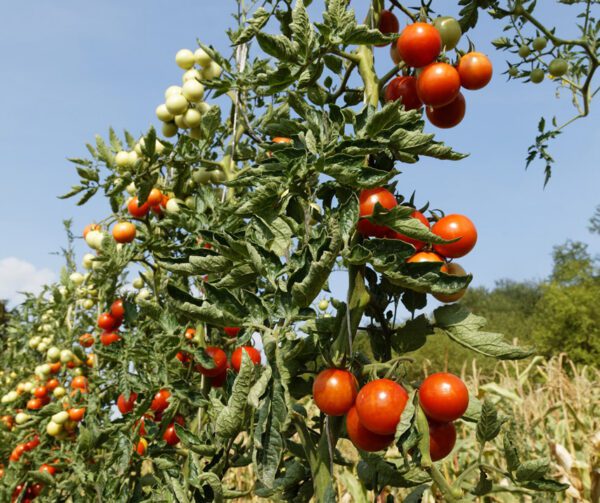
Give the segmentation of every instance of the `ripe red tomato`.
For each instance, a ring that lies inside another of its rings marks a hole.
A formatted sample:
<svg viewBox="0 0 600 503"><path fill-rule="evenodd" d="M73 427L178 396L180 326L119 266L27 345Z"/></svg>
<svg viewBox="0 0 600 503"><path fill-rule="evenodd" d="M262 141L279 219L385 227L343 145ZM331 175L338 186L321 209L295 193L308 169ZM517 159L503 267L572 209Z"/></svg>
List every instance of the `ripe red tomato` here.
<svg viewBox="0 0 600 503"><path fill-rule="evenodd" d="M26 452L25 445L23 444L17 444L11 453L9 459L9 461L14 462L19 461L22 455Z"/></svg>
<svg viewBox="0 0 600 503"><path fill-rule="evenodd" d="M186 330L184 336L187 340L192 340L194 337L196 333L196 330L193 328L189 328L187 329Z"/></svg>
<svg viewBox="0 0 600 503"><path fill-rule="evenodd" d="M446 63L433 63L424 68L417 79L417 92L419 97L424 104L434 107L434 108L444 106L453 101L459 94L461 82L458 72L454 67Z"/></svg>
<svg viewBox="0 0 600 503"><path fill-rule="evenodd" d="M359 197L359 217L366 217L372 215L376 204L380 204L384 208L389 210L398 205L396 198L391 192L384 188L376 188L362 190ZM360 218L357 227L358 232L365 237L371 236L376 237L384 237L388 235L392 232L389 228L372 223L364 218Z"/></svg>
<svg viewBox="0 0 600 503"><path fill-rule="evenodd" d="M292 139L285 137L274 137L272 140L273 143L292 143Z"/></svg>
<svg viewBox="0 0 600 503"><path fill-rule="evenodd" d="M135 218L142 218L146 216L150 210L150 205L147 201L141 205L139 204L139 200L137 196L130 199L127 206L129 214Z"/></svg>
<svg viewBox="0 0 600 503"><path fill-rule="evenodd" d="M149 194L146 202L151 206L156 206L162 203L163 199L163 195L161 191L157 188L153 188L150 192Z"/></svg>
<svg viewBox="0 0 600 503"><path fill-rule="evenodd" d="M396 41L390 44L390 56L394 64L398 65L402 60L398 51L398 46Z"/></svg>
<svg viewBox="0 0 600 503"><path fill-rule="evenodd" d="M428 106L426 109L426 114L430 122L436 127L446 129L454 127L462 121L466 112L466 102L463 94L459 92L456 98L448 104L441 107L435 108Z"/></svg>
<svg viewBox="0 0 600 503"><path fill-rule="evenodd" d="M437 244L433 246L434 250L444 257L451 258L459 258L469 253L474 247L477 241L477 231L472 221L464 215L452 214L442 218L435 223L432 228L433 233L447 240L461 238L457 241L449 244Z"/></svg>
<svg viewBox="0 0 600 503"><path fill-rule="evenodd" d="M123 319L125 314L125 310L123 302L121 299L118 299L114 301L110 307L109 311L110 315L114 317L116 319L121 320Z"/></svg>
<svg viewBox="0 0 600 503"><path fill-rule="evenodd" d="M184 425L184 418L179 415L175 417L174 421L170 423L163 434L163 438L167 444L171 446L176 445L180 441L176 433L175 428L175 423L180 425Z"/></svg>
<svg viewBox="0 0 600 503"><path fill-rule="evenodd" d="M423 67L433 62L438 56L441 50L442 41L439 33L433 26L426 23L418 22L405 27L397 42L398 50L400 56L407 65L413 67Z"/></svg>
<svg viewBox="0 0 600 503"><path fill-rule="evenodd" d="M114 238L117 243L129 243L133 241L135 237L136 233L136 228L134 224L130 222L119 222L113 227L112 234Z"/></svg>
<svg viewBox="0 0 600 503"><path fill-rule="evenodd" d="M24 450L28 452L39 446L40 442L39 436L36 433L32 439L24 444Z"/></svg>
<svg viewBox="0 0 600 503"><path fill-rule="evenodd" d="M80 422L83 418L85 414L85 408L70 408L68 411L69 416L70 420L76 422Z"/></svg>
<svg viewBox="0 0 600 503"><path fill-rule="evenodd" d="M47 472L48 474L53 476L56 472L57 471L55 467L51 465L47 464L42 464L39 469L40 472Z"/></svg>
<svg viewBox="0 0 600 503"><path fill-rule="evenodd" d="M240 327L224 327L223 329L226 335L230 337L236 337L239 333L241 329Z"/></svg>
<svg viewBox="0 0 600 503"><path fill-rule="evenodd" d="M350 408L354 405L358 391L358 384L354 375L347 370L331 368L321 371L314 380L313 387L313 397L316 404L323 413L333 416L341 416L347 413Z"/></svg>
<svg viewBox="0 0 600 503"><path fill-rule="evenodd" d="M39 398L33 398L29 400L28 399L26 406L27 409L32 410L38 410L42 408L43 407L43 403L41 399Z"/></svg>
<svg viewBox="0 0 600 503"><path fill-rule="evenodd" d="M95 340L92 334L88 333L84 333L86 334L82 334L79 338L79 344L83 347L88 348L92 346L94 344Z"/></svg>
<svg viewBox="0 0 600 503"><path fill-rule="evenodd" d="M464 288L459 291L453 294L449 294L433 293L433 296L439 301L445 303L451 303L456 302L462 298L465 294L468 288ZM450 262L452 263L447 264L447 269L446 273L450 275L457 276L466 276L467 274L464 268L455 262Z"/></svg>
<svg viewBox="0 0 600 503"><path fill-rule="evenodd" d="M418 110L422 108L423 104L418 96L416 86L417 78L410 76L397 76L386 86L384 95L386 102L400 100L406 110Z"/></svg>
<svg viewBox="0 0 600 503"><path fill-rule="evenodd" d="M467 387L460 378L450 373L440 372L431 375L424 380L419 389L419 401L423 410L427 417L435 421L444 422L451 422L461 417L467 409L469 402L469 395Z"/></svg>
<svg viewBox="0 0 600 503"><path fill-rule="evenodd" d="M100 341L103 346L108 346L121 340L121 338L117 333L113 332L103 332L100 336Z"/></svg>
<svg viewBox="0 0 600 503"><path fill-rule="evenodd" d="M60 361L57 362L49 364L51 373L54 374L58 373L60 371L62 364Z"/></svg>
<svg viewBox="0 0 600 503"><path fill-rule="evenodd" d="M373 452L385 449L392 444L395 435L379 435L369 430L362 424L358 415L356 407L352 407L348 412L346 418L346 428L348 436L354 446L368 452Z"/></svg>
<svg viewBox="0 0 600 503"><path fill-rule="evenodd" d="M261 360L260 352L251 346L243 346L235 349L231 356L231 364L236 373L239 373L241 367L242 359L242 350L246 352L255 365L260 364Z"/></svg>
<svg viewBox="0 0 600 503"><path fill-rule="evenodd" d="M444 262L440 270L443 272L447 273L448 269L447 265L445 263L444 258L436 253L432 252L419 252L408 258L406 262L409 263L437 262Z"/></svg>
<svg viewBox="0 0 600 503"><path fill-rule="evenodd" d="M129 413L133 411L134 407L138 394L132 391L127 399L124 394L120 394L117 400L117 407L120 412L124 415Z"/></svg>
<svg viewBox="0 0 600 503"><path fill-rule="evenodd" d="M168 408L169 403L169 399L171 395L170 390L162 389L156 393L153 400L152 400L150 408L156 412L161 412Z"/></svg>
<svg viewBox="0 0 600 503"><path fill-rule="evenodd" d="M48 390L46 386L40 386L35 388L34 387L33 394L34 396L38 398L42 398L48 395Z"/></svg>
<svg viewBox="0 0 600 503"><path fill-rule="evenodd" d="M60 385L60 383L57 379L53 378L47 381L45 386L49 390L47 391L52 391Z"/></svg>
<svg viewBox="0 0 600 503"><path fill-rule="evenodd" d="M405 242L413 245L416 249L418 251L425 247L425 243L416 239L403 235L399 233L395 233L393 236L394 239L398 239ZM431 226L428 220L422 213L416 210L410 216L417 219L424 225L428 228Z"/></svg>
<svg viewBox="0 0 600 503"><path fill-rule="evenodd" d="M81 376L75 376L72 380L71 384L71 388L75 389L79 389L83 391L86 391L88 386L88 381L87 377L83 376L79 375Z"/></svg>
<svg viewBox="0 0 600 503"><path fill-rule="evenodd" d="M214 363L214 368L209 369L204 367L200 364L197 365L196 369L202 374L209 377L213 377L220 374L226 370L227 362L227 354L220 348L212 346L205 348L205 353L210 357L211 357Z"/></svg>
<svg viewBox="0 0 600 503"><path fill-rule="evenodd" d="M369 430L380 435L393 435L408 400L408 394L402 386L395 382L388 379L378 379L368 383L360 390L356 399L356 409L361 423Z"/></svg>
<svg viewBox="0 0 600 503"><path fill-rule="evenodd" d="M458 71L460 78L462 87L469 90L477 90L486 86L490 81L492 77L493 69L491 61L483 53L477 52L469 52L460 59L458 66Z"/></svg>
<svg viewBox="0 0 600 503"><path fill-rule="evenodd" d="M184 351L179 351L176 355L176 357L181 363L185 365L193 361L193 356L188 353Z"/></svg>
<svg viewBox="0 0 600 503"><path fill-rule="evenodd" d="M143 438L141 438L138 442L136 447L136 451L140 456L144 456L147 450L148 444L147 440Z"/></svg>
<svg viewBox="0 0 600 503"><path fill-rule="evenodd" d="M84 228L83 235L84 239L90 231L94 230L98 231L101 230L101 226L97 224L89 224Z"/></svg>
<svg viewBox="0 0 600 503"><path fill-rule="evenodd" d="M451 452L455 445L456 441L456 430L453 422L445 423L429 422L430 448L430 455L433 462L443 459Z"/></svg>
<svg viewBox="0 0 600 503"><path fill-rule="evenodd" d="M379 23L378 28L381 33L385 34L398 33L399 29L399 22L396 16L390 11L384 9L380 12ZM378 44L378 47L383 47L388 44Z"/></svg>
<svg viewBox="0 0 600 503"><path fill-rule="evenodd" d="M107 331L111 331L117 328L121 325L121 321L108 313L102 313L98 318L97 322L97 326L101 329Z"/></svg>

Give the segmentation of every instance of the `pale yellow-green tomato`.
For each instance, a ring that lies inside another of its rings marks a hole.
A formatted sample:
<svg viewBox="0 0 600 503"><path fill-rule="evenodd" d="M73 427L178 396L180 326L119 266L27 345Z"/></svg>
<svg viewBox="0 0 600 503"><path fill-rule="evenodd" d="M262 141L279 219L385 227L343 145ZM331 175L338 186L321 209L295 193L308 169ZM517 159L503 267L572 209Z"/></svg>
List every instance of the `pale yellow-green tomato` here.
<svg viewBox="0 0 600 503"><path fill-rule="evenodd" d="M210 57L202 48L198 48L195 52L194 55L196 63L203 67L203 68L208 66L213 61Z"/></svg>
<svg viewBox="0 0 600 503"><path fill-rule="evenodd" d="M93 230L89 232L85 238L86 243L93 249L100 249L102 245L102 242L104 238L104 232Z"/></svg>
<svg viewBox="0 0 600 503"><path fill-rule="evenodd" d="M211 179L211 176L209 171L205 168L201 167L193 172L192 175L192 179L199 185L205 185L209 183Z"/></svg>
<svg viewBox="0 0 600 503"><path fill-rule="evenodd" d="M211 181L216 184L219 184L225 181L226 179L225 173L221 170L220 169L216 169L216 170L211 171L210 176L211 174Z"/></svg>
<svg viewBox="0 0 600 503"><path fill-rule="evenodd" d="M82 266L86 269L88 269L88 270L92 268L93 260L94 262L95 256L92 254L88 253L83 256L82 262Z"/></svg>
<svg viewBox="0 0 600 503"><path fill-rule="evenodd" d="M60 359L61 353L60 349L58 347L54 346L50 348L49 347L47 354L47 360L51 362L56 362Z"/></svg>
<svg viewBox="0 0 600 503"><path fill-rule="evenodd" d="M47 424L46 429L46 431L48 435L55 437L59 435L62 431L62 425L58 424L53 421L51 421Z"/></svg>
<svg viewBox="0 0 600 503"><path fill-rule="evenodd" d="M34 336L29 340L28 345L31 349L35 349L39 344L41 342L41 338L38 336Z"/></svg>
<svg viewBox="0 0 600 503"><path fill-rule="evenodd" d="M60 411L51 417L51 421L55 423L60 425L65 423L68 419L69 421L69 416L68 412L64 411Z"/></svg>
<svg viewBox="0 0 600 503"><path fill-rule="evenodd" d="M0 401L0 402L5 403L10 403L15 401L19 398L19 394L16 391L12 390L14 391L10 391L4 395Z"/></svg>
<svg viewBox="0 0 600 503"><path fill-rule="evenodd" d="M197 79L199 79L198 80L202 78L201 74L197 69L193 68L185 72L182 78L182 82L185 84L188 80Z"/></svg>
<svg viewBox="0 0 600 503"><path fill-rule="evenodd" d="M27 393L31 392L34 386L32 382L28 381L24 383L23 384L23 390Z"/></svg>
<svg viewBox="0 0 600 503"><path fill-rule="evenodd" d="M140 289L143 287L144 283L143 279L139 277L133 280L132 285L135 289Z"/></svg>
<svg viewBox="0 0 600 503"><path fill-rule="evenodd" d="M74 359L74 355L71 350L67 349L65 349L60 352L60 361L63 363L67 363L73 360Z"/></svg>
<svg viewBox="0 0 600 503"><path fill-rule="evenodd" d="M67 394L67 392L65 388L61 386L57 386L53 391L53 396L58 399L62 398L63 397Z"/></svg>
<svg viewBox="0 0 600 503"><path fill-rule="evenodd" d="M196 107L201 114L204 115L211 109L211 107L208 103L204 102L201 102L197 104Z"/></svg>
<svg viewBox="0 0 600 503"><path fill-rule="evenodd" d="M168 122L172 121L174 116L169 112L166 106L166 104L161 104L156 108L156 112L155 112L158 119L163 122Z"/></svg>
<svg viewBox="0 0 600 503"><path fill-rule="evenodd" d="M135 165L138 160L138 155L136 151L135 150L128 152L129 162L129 166L131 167L135 166Z"/></svg>
<svg viewBox="0 0 600 503"><path fill-rule="evenodd" d="M201 123L202 117L199 111L193 108L188 109L183 117L184 122L188 128L194 128L198 127Z"/></svg>
<svg viewBox="0 0 600 503"><path fill-rule="evenodd" d="M94 305L94 301L91 299L85 299L84 301L83 299L82 307L87 310L91 309Z"/></svg>
<svg viewBox="0 0 600 503"><path fill-rule="evenodd" d="M183 114L181 115L177 115L174 120L176 125L179 127L177 128L185 129L189 128L188 127L184 120L184 116Z"/></svg>
<svg viewBox="0 0 600 503"><path fill-rule="evenodd" d="M48 346L46 343L42 342L35 348L41 353L45 352L47 350Z"/></svg>
<svg viewBox="0 0 600 503"><path fill-rule="evenodd" d="M168 87L165 92L165 100L172 96L181 95L182 91L182 86L173 85L169 87Z"/></svg>
<svg viewBox="0 0 600 503"><path fill-rule="evenodd" d="M162 134L166 137L173 137L177 134L178 130L178 128L176 124L172 122L165 122L162 127Z"/></svg>
<svg viewBox="0 0 600 503"><path fill-rule="evenodd" d="M137 300L146 300L150 298L151 297L151 293L148 289L144 288L142 288L136 297Z"/></svg>
<svg viewBox="0 0 600 503"><path fill-rule="evenodd" d="M127 193L132 196L136 195L137 191L137 187L136 186L133 182L128 185L127 184L126 191Z"/></svg>
<svg viewBox="0 0 600 503"><path fill-rule="evenodd" d="M118 168L125 168L129 167L129 153L126 151L119 151L115 156L115 162Z"/></svg>
<svg viewBox="0 0 600 503"><path fill-rule="evenodd" d="M199 82L195 79L190 79L184 83L182 93L185 98L189 101L195 103L201 101L204 95L204 88L203 84Z"/></svg>
<svg viewBox="0 0 600 503"><path fill-rule="evenodd" d="M212 61L207 67L203 69L202 74L205 80L212 80L219 77L222 73L222 69L216 62Z"/></svg>
<svg viewBox="0 0 600 503"><path fill-rule="evenodd" d="M39 371L38 373L42 375L42 376L46 376L50 374L51 370L50 365L46 363L39 365L38 369Z"/></svg>
<svg viewBox="0 0 600 503"><path fill-rule="evenodd" d="M179 205L176 199L172 198L170 199L169 199L165 207L167 214L171 214L171 215L179 213L180 210Z"/></svg>
<svg viewBox="0 0 600 503"><path fill-rule="evenodd" d="M28 421L31 417L31 416L25 413L21 412L20 412L15 415L15 422L19 425L21 425Z"/></svg>
<svg viewBox="0 0 600 503"><path fill-rule="evenodd" d="M187 70L193 67L196 61L194 54L191 50L187 49L182 49L177 52L175 57L176 63L181 69Z"/></svg>
<svg viewBox="0 0 600 503"><path fill-rule="evenodd" d="M84 277L81 273L75 272L69 276L70 281L75 285L77 286L82 285L85 279Z"/></svg>
<svg viewBox="0 0 600 503"><path fill-rule="evenodd" d="M329 306L329 302L327 299L323 299L319 302L318 307L321 311L326 311Z"/></svg>

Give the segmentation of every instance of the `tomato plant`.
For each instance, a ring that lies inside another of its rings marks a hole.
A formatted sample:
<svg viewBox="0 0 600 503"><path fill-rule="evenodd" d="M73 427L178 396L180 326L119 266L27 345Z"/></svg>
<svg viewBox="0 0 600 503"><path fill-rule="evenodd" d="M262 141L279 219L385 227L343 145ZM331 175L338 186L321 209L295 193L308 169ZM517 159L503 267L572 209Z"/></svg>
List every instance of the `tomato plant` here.
<svg viewBox="0 0 600 503"><path fill-rule="evenodd" d="M64 274L9 313L0 338L1 440L0 502L39 495L49 501L126 501L217 501L224 499L309 502L349 499L339 491L359 491L357 499L420 499L424 491L451 502L487 497L491 491L530 495L564 490L565 486L552 479L541 459L526 459L531 450L516 445L491 401L482 401L457 378L436 372L422 382L412 377L423 365L415 350L441 340L501 360L528 358L533 351L509 343L459 303L473 277L452 260L474 249L478 233L470 219L434 202L415 209L416 196L398 172L426 157L459 162L464 156L429 133L423 117L439 128L457 126L466 112L460 88L479 89L490 79L491 69L462 33L477 27L477 12L486 3L504 18L496 2L462 1L460 18L437 17L447 6L423 1L418 10L398 2L373 1L363 22L346 0L323 1L324 14L316 20L302 1L267 0L259 4L240 1L229 36L231 55L206 44L176 53L171 83L155 110L158 122L140 137L113 131L88 146L89 159L73 158L80 180L67 195L85 205L92 197L106 197L110 211L85 228L84 238L68 226ZM580 61L555 49L571 47L540 29L546 48L530 36L521 41L529 52L515 66L517 78L534 79L536 70L570 79L583 75ZM457 428L461 437L476 441L482 456L452 456L452 471L442 465L454 446ZM494 467L485 456L489 443L499 441L508 459ZM385 76L376 73L375 57L390 65L388 52L373 49L389 44L394 66ZM74 239L87 246L79 268ZM349 287L338 299L335 292L340 283ZM432 308L431 298L450 305ZM514 58L519 48L509 41Z"/></svg>

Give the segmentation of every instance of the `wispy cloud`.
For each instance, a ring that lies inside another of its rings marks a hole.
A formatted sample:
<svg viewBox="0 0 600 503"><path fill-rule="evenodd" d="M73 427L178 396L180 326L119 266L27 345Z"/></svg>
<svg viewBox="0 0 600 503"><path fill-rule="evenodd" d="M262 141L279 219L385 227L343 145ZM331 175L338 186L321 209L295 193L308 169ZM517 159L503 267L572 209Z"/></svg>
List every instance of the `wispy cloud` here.
<svg viewBox="0 0 600 503"><path fill-rule="evenodd" d="M7 299L11 305L19 301L19 292L27 292L38 293L43 285L55 280L55 275L52 270L45 268L36 268L36 266L24 260L14 257L0 258L0 299Z"/></svg>

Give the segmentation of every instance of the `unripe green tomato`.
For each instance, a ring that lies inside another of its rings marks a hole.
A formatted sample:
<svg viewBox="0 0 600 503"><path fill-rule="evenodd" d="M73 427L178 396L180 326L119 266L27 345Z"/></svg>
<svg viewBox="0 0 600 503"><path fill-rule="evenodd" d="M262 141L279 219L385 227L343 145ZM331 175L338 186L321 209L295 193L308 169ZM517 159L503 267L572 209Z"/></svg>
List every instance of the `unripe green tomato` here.
<svg viewBox="0 0 600 503"><path fill-rule="evenodd" d="M194 197L192 196L188 196L185 200L184 202L186 206L187 206L190 208L195 208L196 206L196 201Z"/></svg>
<svg viewBox="0 0 600 503"><path fill-rule="evenodd" d="M42 342L37 346L36 350L42 353L46 351L48 347L48 346L46 343Z"/></svg>
<svg viewBox="0 0 600 503"><path fill-rule="evenodd" d="M82 262L82 266L86 269L91 269L95 256L92 254L88 253L83 256Z"/></svg>
<svg viewBox="0 0 600 503"><path fill-rule="evenodd" d="M518 53L521 58L526 58L531 54L531 50L530 49L527 45L524 44L520 46L518 50Z"/></svg>
<svg viewBox="0 0 600 503"><path fill-rule="evenodd" d="M146 300L150 298L151 297L151 293L148 289L144 288L142 288L139 292L137 296L136 295L136 300Z"/></svg>
<svg viewBox="0 0 600 503"><path fill-rule="evenodd" d="M69 421L69 416L68 412L64 411L61 411L57 413L53 415L52 414L51 421L53 422L60 425L65 423L68 419Z"/></svg>
<svg viewBox="0 0 600 503"><path fill-rule="evenodd" d="M137 188L133 182L128 185L127 184L126 191L127 193L132 196L135 196L137 192Z"/></svg>
<svg viewBox="0 0 600 503"><path fill-rule="evenodd" d="M53 391L53 396L57 399L59 399L63 397L67 394L67 392L65 388L61 386L57 386Z"/></svg>
<svg viewBox="0 0 600 503"><path fill-rule="evenodd" d="M27 393L31 392L34 386L32 382L28 381L24 383L23 384L23 390Z"/></svg>
<svg viewBox="0 0 600 503"><path fill-rule="evenodd" d="M547 39L543 37L538 37L533 40L532 45L533 49L537 51L541 51L546 47L547 43Z"/></svg>
<svg viewBox="0 0 600 503"><path fill-rule="evenodd" d="M190 129L189 134L189 135L191 138L199 140L203 138L201 128L197 127L199 128L194 128Z"/></svg>
<svg viewBox="0 0 600 503"><path fill-rule="evenodd" d="M189 80L197 79L199 79L198 80L202 78L201 74L197 69L193 68L187 71L186 71L182 77L182 81L184 85Z"/></svg>
<svg viewBox="0 0 600 503"><path fill-rule="evenodd" d="M28 421L31 417L31 416L25 413L21 412L20 412L15 415L15 420L16 424L21 425Z"/></svg>
<svg viewBox="0 0 600 503"><path fill-rule="evenodd" d="M548 70L550 74L555 77L559 77L565 75L568 70L568 62L561 58L555 58L550 64Z"/></svg>
<svg viewBox="0 0 600 503"><path fill-rule="evenodd" d="M179 213L180 210L179 205L176 199L170 198L172 199L169 199L165 207L166 212L171 215Z"/></svg>
<svg viewBox="0 0 600 503"><path fill-rule="evenodd" d="M166 103L168 112L174 114L176 118L187 110L189 105L188 101L180 94L178 94L173 96L169 96Z"/></svg>
<svg viewBox="0 0 600 503"><path fill-rule="evenodd" d="M77 286L81 285L84 281L84 277L81 273L75 272L69 276L70 281L75 285Z"/></svg>
<svg viewBox="0 0 600 503"><path fill-rule="evenodd" d="M186 112L183 118L184 122L188 128L194 128L199 126L202 120L202 117L199 111L193 108L189 108Z"/></svg>
<svg viewBox="0 0 600 503"><path fill-rule="evenodd" d="M210 172L210 176L211 182L215 184L219 184L225 181L226 181L226 177L225 173L221 170L217 169Z"/></svg>
<svg viewBox="0 0 600 503"><path fill-rule="evenodd" d="M168 122L172 121L174 117L168 110L166 106L166 104L160 104L156 109L156 114L157 118L163 122Z"/></svg>
<svg viewBox="0 0 600 503"><path fill-rule="evenodd" d="M204 79L207 80L212 80L219 77L222 73L222 69L216 62L212 61L209 65L209 66L203 69L202 74Z"/></svg>
<svg viewBox="0 0 600 503"><path fill-rule="evenodd" d="M30 348L35 349L35 348L41 341L41 337L39 336L34 336L29 340L29 344L28 342Z"/></svg>
<svg viewBox="0 0 600 503"><path fill-rule="evenodd" d="M71 350L67 349L65 349L60 352L60 361L63 363L67 363L73 360L74 356Z"/></svg>
<svg viewBox="0 0 600 503"><path fill-rule="evenodd" d="M203 67L203 68L208 66L213 61L210 57L202 48L198 48L195 52L194 55L196 63Z"/></svg>
<svg viewBox="0 0 600 503"><path fill-rule="evenodd" d="M58 424L53 421L51 421L47 424L46 429L46 431L48 435L55 437L59 435L62 431L62 425Z"/></svg>
<svg viewBox="0 0 600 503"><path fill-rule="evenodd" d="M43 375L44 376L49 375L51 371L50 365L46 363L44 364L39 365L39 374Z"/></svg>
<svg viewBox="0 0 600 503"><path fill-rule="evenodd" d="M127 168L129 165L129 155L127 151L120 151L116 154L115 158L115 162L118 168Z"/></svg>
<svg viewBox="0 0 600 503"><path fill-rule="evenodd" d="M194 55L192 51L188 49L182 49L177 52L175 57L176 63L181 69L187 70L193 67L196 61Z"/></svg>
<svg viewBox="0 0 600 503"><path fill-rule="evenodd" d="M165 122L162 127L162 134L166 137L173 137L177 134L178 130L178 129L177 125L171 122Z"/></svg>
<svg viewBox="0 0 600 503"><path fill-rule="evenodd" d="M47 360L51 362L56 362L60 359L61 353L60 349L58 347L52 346L54 347L49 348L47 354Z"/></svg>
<svg viewBox="0 0 600 503"><path fill-rule="evenodd" d="M531 71L530 78L531 82L535 83L536 84L541 83L544 79L545 74L543 69L539 68L537 68Z"/></svg>
<svg viewBox="0 0 600 503"><path fill-rule="evenodd" d="M204 95L204 87L198 80L194 79L190 79L184 83L182 90L182 95L189 101L195 103L201 101Z"/></svg>
<svg viewBox="0 0 600 503"><path fill-rule="evenodd" d="M47 336L49 337L44 337L41 339L41 343L43 343L49 346L52 342L53 341L53 337Z"/></svg>
<svg viewBox="0 0 600 503"><path fill-rule="evenodd" d="M49 332L52 330L52 325L48 324L45 324L41 326L42 332L48 333Z"/></svg>
<svg viewBox="0 0 600 503"><path fill-rule="evenodd" d="M132 286L136 289L140 289L143 287L144 283L143 279L139 277L135 279L134 279L132 283Z"/></svg>
<svg viewBox="0 0 600 503"><path fill-rule="evenodd" d="M510 66L508 72L511 77L515 77L518 76L519 72L518 67L514 66Z"/></svg>
<svg viewBox="0 0 600 503"><path fill-rule="evenodd" d="M462 35L462 31L459 22L454 18L450 16L446 16L442 17L438 17L433 24L440 35L442 40L442 50L448 51L454 49L458 44Z"/></svg>
<svg viewBox="0 0 600 503"><path fill-rule="evenodd" d="M184 119L184 115L176 115L174 121L178 128L183 129L188 129L188 127Z"/></svg>
<svg viewBox="0 0 600 503"><path fill-rule="evenodd" d="M9 374L10 376L10 377L14 379L15 378L19 375L15 372L13 371Z"/></svg>
<svg viewBox="0 0 600 503"><path fill-rule="evenodd" d="M318 307L321 311L325 311L329 306L329 302L327 299L323 299L319 302Z"/></svg>
<svg viewBox="0 0 600 503"><path fill-rule="evenodd" d="M514 14L518 16L523 15L525 11L522 5L523 4L517 3L514 8Z"/></svg>
<svg viewBox="0 0 600 503"><path fill-rule="evenodd" d="M50 320L50 316L46 313L45 313L43 314L42 314L41 318L40 318L42 322L46 322Z"/></svg>
<svg viewBox="0 0 600 503"><path fill-rule="evenodd" d="M83 302L83 308L87 310L91 309L94 305L94 301L90 299L85 299Z"/></svg>

